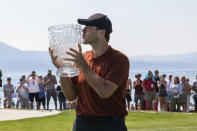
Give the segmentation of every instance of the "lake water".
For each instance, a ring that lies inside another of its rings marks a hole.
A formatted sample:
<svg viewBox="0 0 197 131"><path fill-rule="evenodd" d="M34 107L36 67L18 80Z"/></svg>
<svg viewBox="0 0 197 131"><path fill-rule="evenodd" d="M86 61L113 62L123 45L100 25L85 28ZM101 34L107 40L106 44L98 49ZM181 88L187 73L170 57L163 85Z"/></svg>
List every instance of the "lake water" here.
<svg viewBox="0 0 197 131"><path fill-rule="evenodd" d="M195 78L196 73L197 75L197 70L195 71L196 70L188 71L179 71L181 70L177 71L161 70L159 71L160 75L163 74L169 75L167 74L171 73L173 76L177 76L180 77L185 76L189 78L190 80L190 84L192 84L192 82ZM20 73L14 72L16 73L3 73L3 78L2 76L3 84L7 83L6 82L7 77L11 77L12 79L12 84L16 87L18 82L22 75L26 75L27 78L30 73L31 72L26 72ZM132 81L132 83L135 79L135 77L134 77L136 73L141 73L142 75L142 79L144 78L146 73L148 72L146 71L132 71L134 72L130 72L130 77ZM3 108L3 90L4 89L0 88L0 95L1 101L0 108ZM50 104L50 108L53 109L54 109L55 105L54 107L53 99L51 97ZM37 72L38 76L39 75L45 76L47 72ZM134 104L134 92L136 91L132 90L132 99L133 99L131 103ZM192 98L191 97L190 102L193 104L194 103ZM59 81L59 79L57 76L57 81ZM58 106L59 108L59 103ZM53 72L55 72L54 70Z"/></svg>

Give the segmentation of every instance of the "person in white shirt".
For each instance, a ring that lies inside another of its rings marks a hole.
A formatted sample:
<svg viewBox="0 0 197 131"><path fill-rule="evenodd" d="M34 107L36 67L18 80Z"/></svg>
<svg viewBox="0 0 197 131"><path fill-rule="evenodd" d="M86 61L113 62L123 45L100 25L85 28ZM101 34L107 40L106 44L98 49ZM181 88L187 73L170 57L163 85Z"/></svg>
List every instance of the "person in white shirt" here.
<svg viewBox="0 0 197 131"><path fill-rule="evenodd" d="M21 77L20 82L19 86L18 86L16 91L18 94L18 99L16 107L17 109L19 107L19 103L21 103L21 108L23 109L28 108L28 101L29 101L27 96L27 92L29 89L25 84L22 78Z"/></svg>
<svg viewBox="0 0 197 131"><path fill-rule="evenodd" d="M27 80L28 81L29 89L29 97L31 104L31 109L33 109L34 97L36 101L36 106L38 110L39 108L39 90L40 92L38 82L38 76L37 76L35 71L32 71L32 72L31 76L30 74Z"/></svg>
<svg viewBox="0 0 197 131"><path fill-rule="evenodd" d="M167 86L166 90L167 94L167 96L166 100L167 98L166 103L166 110L168 111L172 111L172 93L171 89L172 81L172 74L170 74L168 75Z"/></svg>
<svg viewBox="0 0 197 131"><path fill-rule="evenodd" d="M172 111L175 112L180 112L180 96L182 92L182 84L181 86L180 81L177 75L174 79L174 82L171 87L172 91L172 97L173 95L172 102Z"/></svg>

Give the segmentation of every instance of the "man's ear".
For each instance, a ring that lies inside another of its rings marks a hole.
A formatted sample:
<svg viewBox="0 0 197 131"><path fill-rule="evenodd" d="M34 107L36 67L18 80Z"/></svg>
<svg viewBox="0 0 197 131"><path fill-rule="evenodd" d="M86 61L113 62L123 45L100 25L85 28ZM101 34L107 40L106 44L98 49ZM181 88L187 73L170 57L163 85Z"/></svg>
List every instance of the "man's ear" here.
<svg viewBox="0 0 197 131"><path fill-rule="evenodd" d="M100 35L105 37L105 33L107 32L103 29L99 31L99 33Z"/></svg>

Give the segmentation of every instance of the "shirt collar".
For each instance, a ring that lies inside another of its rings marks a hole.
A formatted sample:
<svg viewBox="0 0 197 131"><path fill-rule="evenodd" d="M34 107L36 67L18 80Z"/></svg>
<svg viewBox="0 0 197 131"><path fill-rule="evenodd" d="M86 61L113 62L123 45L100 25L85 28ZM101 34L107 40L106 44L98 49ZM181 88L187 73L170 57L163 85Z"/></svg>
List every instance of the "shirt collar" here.
<svg viewBox="0 0 197 131"><path fill-rule="evenodd" d="M112 50L113 50L111 46L108 46L108 48L105 52L105 53L100 56L96 57L93 55L93 51L91 51L91 60L97 62L104 60L105 58L111 54Z"/></svg>

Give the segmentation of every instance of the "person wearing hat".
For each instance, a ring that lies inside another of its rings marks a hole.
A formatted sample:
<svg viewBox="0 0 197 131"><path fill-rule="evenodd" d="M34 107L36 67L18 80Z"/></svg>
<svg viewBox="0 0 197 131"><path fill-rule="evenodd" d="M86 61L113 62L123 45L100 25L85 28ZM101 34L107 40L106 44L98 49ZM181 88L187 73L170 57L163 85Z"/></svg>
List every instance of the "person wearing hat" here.
<svg viewBox="0 0 197 131"><path fill-rule="evenodd" d="M36 108L39 109L39 91L40 93L38 82L38 77L35 71L31 71L33 72L28 76L27 80L29 88L29 99L31 103L31 109L33 109L34 102L34 98L36 102Z"/></svg>
<svg viewBox="0 0 197 131"><path fill-rule="evenodd" d="M196 73L196 77L194 81L193 82L192 89L195 93L194 97L195 111L196 113L197 111L197 75Z"/></svg>
<svg viewBox="0 0 197 131"><path fill-rule="evenodd" d="M60 77L61 85L62 90L68 100L75 100L77 97L76 113L76 117L73 128L73 131L94 131L98 130L107 131L126 131L127 129L125 123L125 117L128 113L126 110L126 104L125 97L128 77L129 75L129 60L127 56L119 51L113 48L109 44L110 35L112 32L112 24L108 16L98 13L91 16L87 19L78 19L78 23L85 26L83 29L83 44L89 44L92 48L92 50L82 53L81 45L78 45L78 50L71 49L66 53L74 58L67 58L68 61L73 61L80 71L79 76L72 78ZM50 47L49 50L53 63L57 68L63 65L61 61L53 53L53 51Z"/></svg>
<svg viewBox="0 0 197 131"><path fill-rule="evenodd" d="M145 109L144 106L145 102L144 104L144 90L142 84L142 80L139 78L141 78L141 74L138 73L135 75L136 81L134 81L134 86L133 87L135 90L135 94L134 99L136 111L138 108L138 101L141 103L139 105L143 106L139 108L144 109Z"/></svg>
<svg viewBox="0 0 197 131"><path fill-rule="evenodd" d="M5 99L4 100L4 108L11 108L12 100L12 95L14 92L14 87L11 83L11 79L9 76L7 79L7 84L3 85L3 90Z"/></svg>
<svg viewBox="0 0 197 131"><path fill-rule="evenodd" d="M44 77L44 86L46 86L46 90L47 102L47 108L49 111L49 106L50 98L52 97L54 101L55 105L55 109L57 110L57 95L56 91L55 86L57 83L57 81L55 75L52 74L52 70L48 70L48 74Z"/></svg>

